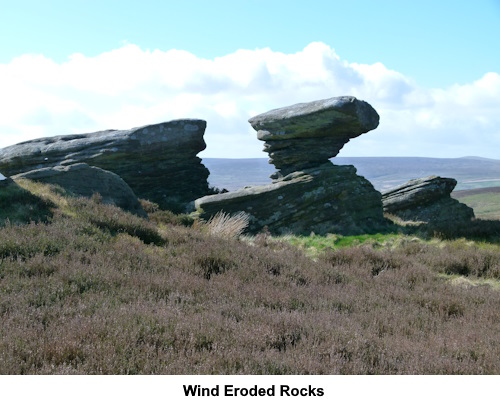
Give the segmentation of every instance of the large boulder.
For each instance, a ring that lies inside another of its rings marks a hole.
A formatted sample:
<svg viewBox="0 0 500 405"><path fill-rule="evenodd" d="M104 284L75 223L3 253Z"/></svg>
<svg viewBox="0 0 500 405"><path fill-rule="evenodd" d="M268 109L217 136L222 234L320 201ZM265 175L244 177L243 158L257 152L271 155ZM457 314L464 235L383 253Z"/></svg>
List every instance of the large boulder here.
<svg viewBox="0 0 500 405"><path fill-rule="evenodd" d="M22 179L27 179L61 186L66 190L78 196L90 197L96 193L100 194L103 203L115 205L137 215L144 216L146 215L132 189L116 174L99 168L90 166L84 163L81 163L72 165L38 169L12 176L13 180Z"/></svg>
<svg viewBox="0 0 500 405"><path fill-rule="evenodd" d="M382 193L383 211L394 215L406 221L416 221L430 224L451 223L470 221L474 216L473 209L462 203L450 197L450 195L457 183L455 179L436 176L429 176L429 177L411 180L408 182L395 188Z"/></svg>
<svg viewBox="0 0 500 405"><path fill-rule="evenodd" d="M183 211L189 202L209 193L208 180L209 172L196 155L206 147L203 137L206 126L206 121L193 119L184 119L125 130L109 130L86 134L59 136L37 139L0 149L0 171L8 176L47 167L66 166L77 163L86 163L116 173L129 185L138 197L150 200L159 204L161 208L178 212Z"/></svg>
<svg viewBox="0 0 500 405"><path fill-rule="evenodd" d="M350 234L364 233L382 229L385 223L383 216L380 193L364 178L357 175L354 166L336 166L328 162L320 166L287 175L282 180L268 185L248 187L232 192L204 197L195 201L195 206L203 218L209 218L220 211L232 214L243 212L249 213L249 233L257 233L266 227L273 234L285 234L290 233L308 235L312 232L319 234L335 233Z"/></svg>
<svg viewBox="0 0 500 405"><path fill-rule="evenodd" d="M341 148L351 139L376 128L379 123L379 116L370 104L350 96L344 96L293 105L273 110L252 118L248 121L257 132L258 139L265 141L264 151L270 154L270 162L279 170L271 177L276 179L296 171L321 165L338 154Z"/></svg>

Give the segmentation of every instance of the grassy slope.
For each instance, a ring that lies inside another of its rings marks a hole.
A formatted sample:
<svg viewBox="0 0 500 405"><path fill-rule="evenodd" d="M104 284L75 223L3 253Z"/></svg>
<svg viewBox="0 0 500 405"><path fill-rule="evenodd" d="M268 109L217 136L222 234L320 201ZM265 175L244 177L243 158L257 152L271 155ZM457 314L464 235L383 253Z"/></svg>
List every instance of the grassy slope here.
<svg viewBox="0 0 500 405"><path fill-rule="evenodd" d="M49 187L26 182L19 185L33 193L41 205L50 207L53 217L49 222L6 226L0 230L0 374L148 373L183 374L201 373L264 374L340 373L349 374L500 373L500 289L500 246L496 243L432 240L398 234L372 235L344 238L340 236L276 239L262 234L253 239L235 240L209 236L199 223L187 228L178 224L188 221L157 210L149 222L100 203L98 199L73 199ZM312 245L316 250L304 254Z"/></svg>
<svg viewBox="0 0 500 405"><path fill-rule="evenodd" d="M453 197L473 208L477 218L500 220L500 187L490 187L486 188L453 192Z"/></svg>

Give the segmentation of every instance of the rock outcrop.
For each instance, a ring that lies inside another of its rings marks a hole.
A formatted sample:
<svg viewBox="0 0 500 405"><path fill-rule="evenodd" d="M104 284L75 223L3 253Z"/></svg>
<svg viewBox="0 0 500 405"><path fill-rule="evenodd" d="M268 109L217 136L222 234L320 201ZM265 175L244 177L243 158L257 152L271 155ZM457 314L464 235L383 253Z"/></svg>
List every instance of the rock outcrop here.
<svg viewBox="0 0 500 405"><path fill-rule="evenodd" d="M450 195L457 183L456 179L434 176L412 180L402 185L387 191L382 194L383 207L385 212L392 214L406 221L413 221L431 224L464 222L469 221L474 217L473 209L462 203L450 197Z"/></svg>
<svg viewBox="0 0 500 405"><path fill-rule="evenodd" d="M273 234L309 234L313 232L318 234L335 233L351 234L380 229L385 225L380 194L365 178L356 175L356 169L352 166L336 166L327 160L336 155L347 141L377 127L379 116L369 104L351 97L339 97L277 109L250 119L250 123L258 132L258 138L265 141L265 148L278 171L271 176L273 183L265 186L255 186L224 194L204 197L195 201L195 206L202 218L209 218L219 211L231 214L243 211L250 215L249 232L257 233L265 227Z"/></svg>
<svg viewBox="0 0 500 405"><path fill-rule="evenodd" d="M250 214L248 232L257 233L265 227L273 234L285 234L290 233L308 235L312 232L320 235L330 233L355 234L381 229L384 223L380 195L366 179L356 175L356 169L352 166L336 166L328 162L315 168L307 169L289 174L281 180L268 185L248 187L237 191L204 197L195 201L196 208L202 211L203 218L208 218L220 211L233 214L242 211Z"/></svg>
<svg viewBox="0 0 500 405"><path fill-rule="evenodd" d="M134 214L142 216L147 216L132 189L116 174L99 168L90 166L84 163L80 163L72 165L38 169L12 176L13 180L22 179L27 179L61 186L67 191L79 196L90 197L96 193L101 195L103 203L116 205Z"/></svg>
<svg viewBox="0 0 500 405"><path fill-rule="evenodd" d="M86 134L59 136L37 139L0 149L0 171L8 176L43 168L59 166L66 166L77 163L86 163L116 173L129 185L138 197L150 200L159 204L161 208L179 212L183 211L188 203L209 193L208 180L209 172L196 155L206 147L203 137L206 126L205 120L183 119L126 130L110 130Z"/></svg>
<svg viewBox="0 0 500 405"><path fill-rule="evenodd" d="M257 132L258 139L265 141L264 150L270 157L269 163L273 164L279 171L271 177L277 179L290 173L308 168L319 166L338 154L341 148L351 139L376 128L379 123L379 116L372 106L365 102L352 97L338 97L290 106L273 110L253 117L248 121Z"/></svg>

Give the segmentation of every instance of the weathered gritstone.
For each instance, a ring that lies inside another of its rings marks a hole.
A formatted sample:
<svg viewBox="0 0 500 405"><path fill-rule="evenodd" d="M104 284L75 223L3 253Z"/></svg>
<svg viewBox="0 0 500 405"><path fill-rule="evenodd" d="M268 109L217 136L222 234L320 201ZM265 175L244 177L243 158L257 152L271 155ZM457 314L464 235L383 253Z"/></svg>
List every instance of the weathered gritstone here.
<svg viewBox="0 0 500 405"><path fill-rule="evenodd" d="M381 196L365 178L358 176L353 166L336 166L329 162L350 139L377 127L380 117L369 104L352 97L338 97L276 109L249 119L259 139L265 141L265 151L269 153L270 162L279 170L271 176L273 183L265 186L249 187L225 194L204 197L195 201L195 205L202 218L209 218L219 211L231 214L243 211L250 215L249 231L255 233L265 228L275 234L309 234L313 232L319 234L333 233L352 234L382 229L386 224L383 214Z"/></svg>
<svg viewBox="0 0 500 405"><path fill-rule="evenodd" d="M431 224L446 223L453 223L470 221L474 216L473 209L462 203L450 197L450 195L457 183L455 179L436 176L431 176L424 178L411 180L404 184L393 189L387 191L382 194L382 199L384 211L407 221L417 221Z"/></svg>
<svg viewBox="0 0 500 405"><path fill-rule="evenodd" d="M279 170L271 177L276 179L296 171L321 165L338 154L341 148L351 139L376 128L379 123L379 116L370 104L350 96L344 96L293 105L273 110L253 117L248 121L257 132L258 139L265 141L264 150L270 157L270 162Z"/></svg>
<svg viewBox="0 0 500 405"><path fill-rule="evenodd" d="M96 193L100 195L103 203L115 205L134 214L142 216L147 216L132 189L116 174L96 167L90 166L84 163L80 163L66 166L58 166L51 168L43 168L12 176L14 180L21 179L27 179L60 186L72 193L79 196L90 197Z"/></svg>
<svg viewBox="0 0 500 405"><path fill-rule="evenodd" d="M209 172L196 155L206 147L203 137L206 126L206 121L194 119L183 119L126 130L109 130L86 134L58 136L38 139L0 149L0 171L8 176L43 168L59 166L66 166L77 163L86 163L116 173L129 185L138 197L150 200L159 204L161 208L179 212L184 210L187 204L197 198L209 193L208 180Z"/></svg>
<svg viewBox="0 0 500 405"><path fill-rule="evenodd" d="M204 197L195 201L196 209L200 211L203 218L209 218L219 211L234 214L244 211L250 215L249 232L257 233L265 227L273 234L285 234L289 233L309 235L312 231L317 234L335 233L350 234L363 233L382 229L385 224L383 216L380 193L364 178L356 174L356 169L352 166L336 166L329 162L316 168L293 173L274 183L268 185L249 187L223 194Z"/></svg>

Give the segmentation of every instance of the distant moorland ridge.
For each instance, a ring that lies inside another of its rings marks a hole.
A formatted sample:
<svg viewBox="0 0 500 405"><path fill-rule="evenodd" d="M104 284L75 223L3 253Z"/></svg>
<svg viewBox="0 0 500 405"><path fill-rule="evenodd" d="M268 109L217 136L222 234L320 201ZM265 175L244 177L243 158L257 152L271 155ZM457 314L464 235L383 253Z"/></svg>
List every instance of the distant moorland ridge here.
<svg viewBox="0 0 500 405"><path fill-rule="evenodd" d="M367 178L378 191L385 191L413 179L434 175L455 178L458 183L454 191L500 186L500 160L475 157L449 158L400 157L336 157L330 161L337 165L355 165L358 174ZM267 158L231 159L203 158L203 162L210 172L209 181L212 186L234 190L250 185L259 185L271 183L270 175L276 170L269 162Z"/></svg>

